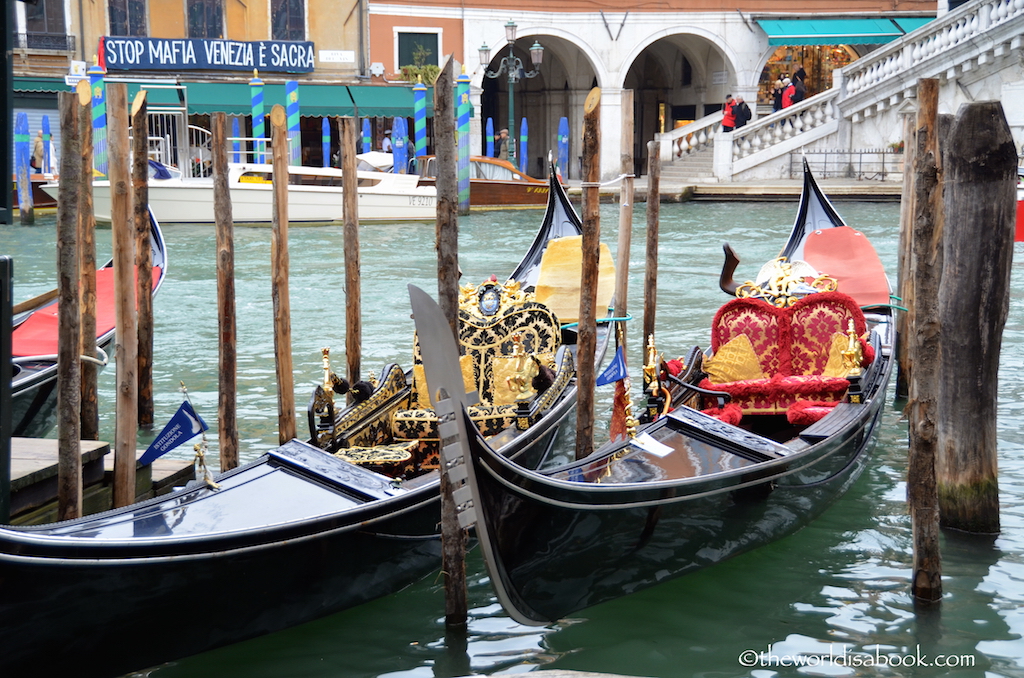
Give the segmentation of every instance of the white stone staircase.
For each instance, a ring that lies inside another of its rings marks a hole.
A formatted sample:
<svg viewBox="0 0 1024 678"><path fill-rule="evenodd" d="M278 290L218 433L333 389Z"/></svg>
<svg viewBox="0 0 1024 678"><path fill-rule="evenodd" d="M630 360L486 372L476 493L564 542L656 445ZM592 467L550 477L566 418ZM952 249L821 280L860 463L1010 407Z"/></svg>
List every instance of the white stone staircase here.
<svg viewBox="0 0 1024 678"><path fill-rule="evenodd" d="M777 178L788 172L790 153L807 148L832 148L850 150L879 145L879 136L900 129L898 115L913 111L918 79L937 78L940 82L940 95L952 113L961 102L975 98L999 98L1000 84L1006 92L1006 82L1024 81L1024 0L974 0L833 73L833 87L791 107L759 119L732 133L720 132L721 112L656 137L661 142L662 174L687 167L696 155L704 155L713 147L713 171L718 180ZM1024 83L1019 94L1003 105L1016 107L1024 117ZM1024 129L1014 129L1014 133L1024 137Z"/></svg>

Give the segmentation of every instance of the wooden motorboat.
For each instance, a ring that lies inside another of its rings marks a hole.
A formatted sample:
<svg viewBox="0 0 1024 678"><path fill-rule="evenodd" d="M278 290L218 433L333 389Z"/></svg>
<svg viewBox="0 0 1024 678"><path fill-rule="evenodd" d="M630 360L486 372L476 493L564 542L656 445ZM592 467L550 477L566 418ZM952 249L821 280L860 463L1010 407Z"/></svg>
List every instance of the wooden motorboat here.
<svg viewBox="0 0 1024 678"><path fill-rule="evenodd" d="M498 209L530 207L542 207L547 203L549 190L546 182L523 173L506 160L484 156L470 156L470 207ZM420 184L424 186L433 186L437 177L436 157L428 155L416 157L416 168L421 177Z"/></svg>
<svg viewBox="0 0 1024 678"><path fill-rule="evenodd" d="M58 316L57 294L55 290L22 303L16 307L13 322L12 345L13 366L12 395L13 435L20 437L44 437L56 423ZM114 342L116 321L113 260L97 270L97 303L96 318L98 357L103 365L106 361L106 351ZM150 211L152 264L153 268L153 295L157 293L166 274L167 256L164 239L158 223Z"/></svg>
<svg viewBox="0 0 1024 678"><path fill-rule="evenodd" d="M217 476L214 484L198 481L170 494L106 513L51 525L0 528L0 633L6 648L0 655L0 675L58 675L72 666L76 677L113 677L309 621L397 591L440 567L439 480L425 448L420 470L380 449L361 457L351 448L337 456L306 442L294 440L248 464ZM531 423L520 430L515 421L491 440L507 440L501 448L523 460L542 456L563 419L571 412L575 394L570 347L559 346L552 360L563 370L539 398L550 399L549 407L533 410L531 399L520 389L514 409ZM579 228L579 220L560 191L546 213L543 232L553 235ZM526 280L541 255L535 246L549 247L548 235L540 236L517 270ZM393 370L385 368L380 388L395 387L396 397L410 397ZM498 291L490 285L477 300L479 309L488 310ZM538 302L523 302L524 312L544 316ZM520 353L507 362L532 361L531 353ZM525 385L518 368L511 375L518 389ZM351 411L340 407L336 415L343 421ZM526 332L518 345L530 349ZM430 440L414 441L429 449Z"/></svg>
<svg viewBox="0 0 1024 678"><path fill-rule="evenodd" d="M652 345L644 371L649 401L643 422L630 421L625 438L609 444L582 460L542 472L531 471L500 455L468 425L464 405L451 406L465 430L462 462L454 462L455 493L463 526L474 525L499 601L517 622L543 625L584 609L708 566L786 536L815 518L848 489L864 468L882 410L892 365L891 306L871 291L888 285L877 256L865 237L842 223L806 170L805 192L793 235L782 252L803 257L772 262L755 281L735 287L746 297L731 300L716 314L709 351L694 349L681 361L663 362ZM440 343L428 352L424 341L424 363L445 362ZM789 265L797 275L783 278L778 270ZM418 322L429 309L413 308Z"/></svg>
<svg viewBox="0 0 1024 678"><path fill-rule="evenodd" d="M418 176L370 171L357 171L359 221L433 221L436 217L436 188L418 186ZM329 167L289 166L288 221L295 224L325 224L343 221L342 169ZM162 224L181 223L213 223L213 177L184 177L176 169L165 167L163 172L151 173L149 188L150 208ZM268 225L273 221L273 166L269 164L229 163L228 182L232 205L232 217L235 224ZM110 192L108 179L95 179L93 185L96 220L110 221ZM60 185L54 182L44 186L44 190L56 197Z"/></svg>

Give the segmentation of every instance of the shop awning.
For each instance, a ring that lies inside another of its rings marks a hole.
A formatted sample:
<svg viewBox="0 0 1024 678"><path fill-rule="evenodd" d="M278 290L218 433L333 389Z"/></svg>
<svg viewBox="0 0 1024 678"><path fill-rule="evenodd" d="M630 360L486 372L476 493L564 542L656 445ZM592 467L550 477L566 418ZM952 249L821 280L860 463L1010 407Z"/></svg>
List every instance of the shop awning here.
<svg viewBox="0 0 1024 678"><path fill-rule="evenodd" d="M207 114L218 111L233 115L248 115L252 113L251 88L247 83L186 83L189 112L195 114ZM344 116L355 114L346 86L308 85L300 84L298 90L301 117ZM286 105L285 85L281 84L265 84L264 89L264 105L266 114L276 104Z"/></svg>
<svg viewBox="0 0 1024 678"><path fill-rule="evenodd" d="M13 77L13 90L24 92L63 92L72 91L73 88L67 85L63 79L48 78Z"/></svg>
<svg viewBox="0 0 1024 678"><path fill-rule="evenodd" d="M414 116L412 87L398 86L358 86L305 84L299 83L300 110L302 117L344 116L375 117ZM251 90L246 82L185 82L189 114L207 114L220 111L232 115L251 115ZM56 92L73 90L62 79L15 77L13 90L25 92ZM150 104L179 104L177 89L149 86L147 97ZM286 105L285 86L281 84L265 84L264 89L264 107L268 114L274 104ZM425 96L427 117L433 116L433 88L428 88ZM143 85L138 82L128 82L128 100L132 101L136 93Z"/></svg>
<svg viewBox="0 0 1024 678"><path fill-rule="evenodd" d="M862 18L860 19L802 19L770 20L760 19L756 21L768 35L770 45L821 45L844 44L880 44L890 42L932 20L927 18L892 19L884 18Z"/></svg>

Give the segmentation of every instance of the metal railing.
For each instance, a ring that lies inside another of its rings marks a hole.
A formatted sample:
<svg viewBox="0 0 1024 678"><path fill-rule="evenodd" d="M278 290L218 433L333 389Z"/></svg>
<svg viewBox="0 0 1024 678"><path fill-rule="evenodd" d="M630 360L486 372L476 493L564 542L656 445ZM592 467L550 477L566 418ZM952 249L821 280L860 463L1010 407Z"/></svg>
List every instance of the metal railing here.
<svg viewBox="0 0 1024 678"><path fill-rule="evenodd" d="M50 50L70 52L74 52L76 48L76 36L72 35L52 33L27 32L17 34L17 43L19 48L24 49L31 49Z"/></svg>
<svg viewBox="0 0 1024 678"><path fill-rule="evenodd" d="M802 160L806 159L811 170L817 178L841 178L884 181L897 179L896 175L903 175L904 152L888 148L873 149L848 150L838 149L819 149L790 153L789 176L792 179L802 177Z"/></svg>

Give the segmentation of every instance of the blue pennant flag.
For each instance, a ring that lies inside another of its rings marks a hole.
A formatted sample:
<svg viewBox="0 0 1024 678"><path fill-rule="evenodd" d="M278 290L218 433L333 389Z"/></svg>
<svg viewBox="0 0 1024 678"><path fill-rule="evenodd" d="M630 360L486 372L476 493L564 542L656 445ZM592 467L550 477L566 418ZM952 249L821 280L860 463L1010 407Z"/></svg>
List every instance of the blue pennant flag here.
<svg viewBox="0 0 1024 678"><path fill-rule="evenodd" d="M204 431L208 430L208 426L194 410L188 401L184 401L177 411L143 455L139 461L141 465L149 464L172 449L189 440Z"/></svg>
<svg viewBox="0 0 1024 678"><path fill-rule="evenodd" d="M596 386L603 386L627 378L628 372L625 358L622 346L619 346L612 361L602 372L596 379Z"/></svg>

